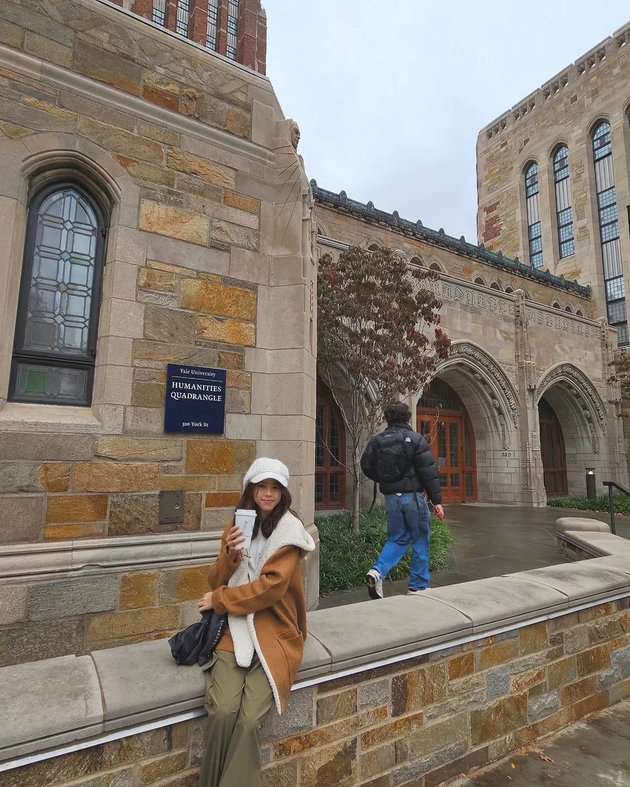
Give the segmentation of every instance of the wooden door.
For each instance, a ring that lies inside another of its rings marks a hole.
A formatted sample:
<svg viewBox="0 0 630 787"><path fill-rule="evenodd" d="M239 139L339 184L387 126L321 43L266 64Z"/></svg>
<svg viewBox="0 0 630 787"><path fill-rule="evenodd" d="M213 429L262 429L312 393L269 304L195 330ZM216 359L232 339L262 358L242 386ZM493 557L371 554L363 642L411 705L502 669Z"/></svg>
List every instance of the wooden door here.
<svg viewBox="0 0 630 787"><path fill-rule="evenodd" d="M437 463L444 503L471 502L477 500L476 457L475 440L471 422L462 401L453 389L437 378L424 393L417 405L417 429L428 441Z"/></svg>
<svg viewBox="0 0 630 787"><path fill-rule="evenodd" d="M346 457L345 438L345 431L342 416L327 387L318 381L317 390L316 418L315 469L315 509L343 509L346 504L345 481L346 477L345 461Z"/></svg>
<svg viewBox="0 0 630 787"><path fill-rule="evenodd" d="M438 467L444 503L458 503L475 498L474 481L474 468L466 468L464 461L464 417L460 415L440 415L439 419L432 419L428 414L420 417L419 430L428 440Z"/></svg>
<svg viewBox="0 0 630 787"><path fill-rule="evenodd" d="M539 413L541 453L544 475L544 483L547 497L557 497L567 495L568 489L565 446L561 426L555 413L549 404L542 398L539 404Z"/></svg>

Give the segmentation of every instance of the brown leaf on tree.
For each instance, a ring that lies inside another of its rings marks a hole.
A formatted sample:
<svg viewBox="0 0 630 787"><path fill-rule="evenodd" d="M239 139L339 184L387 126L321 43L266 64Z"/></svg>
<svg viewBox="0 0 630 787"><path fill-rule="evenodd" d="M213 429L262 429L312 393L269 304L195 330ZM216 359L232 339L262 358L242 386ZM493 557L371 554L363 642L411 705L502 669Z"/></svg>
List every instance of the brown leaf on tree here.
<svg viewBox="0 0 630 787"><path fill-rule="evenodd" d="M329 389L342 414L351 448L345 466L354 479L353 528L358 531L360 467L360 453L368 438L376 432L382 421L382 412L387 403L423 389L435 375L438 363L448 357L451 341L439 325L441 303L434 291L438 276L434 271L408 264L402 255L382 246L372 251L353 246L336 257L327 253L319 259L318 281L318 373Z"/></svg>

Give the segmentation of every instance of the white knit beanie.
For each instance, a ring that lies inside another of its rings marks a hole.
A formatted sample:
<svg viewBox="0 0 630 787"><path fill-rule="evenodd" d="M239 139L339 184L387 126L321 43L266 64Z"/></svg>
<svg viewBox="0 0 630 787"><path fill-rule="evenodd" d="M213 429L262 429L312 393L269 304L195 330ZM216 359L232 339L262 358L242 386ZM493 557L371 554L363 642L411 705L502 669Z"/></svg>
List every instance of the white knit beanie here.
<svg viewBox="0 0 630 787"><path fill-rule="evenodd" d="M289 480L289 471L285 464L278 460L264 457L255 460L248 469L243 479L243 489L250 483L257 483L270 478L279 482L283 487L288 488Z"/></svg>

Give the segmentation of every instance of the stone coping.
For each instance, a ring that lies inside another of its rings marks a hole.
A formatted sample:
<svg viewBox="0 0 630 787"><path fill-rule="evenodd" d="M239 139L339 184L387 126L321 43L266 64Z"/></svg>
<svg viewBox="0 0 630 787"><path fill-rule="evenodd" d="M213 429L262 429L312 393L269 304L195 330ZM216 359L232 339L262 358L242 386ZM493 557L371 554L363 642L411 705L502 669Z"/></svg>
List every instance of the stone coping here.
<svg viewBox="0 0 630 787"><path fill-rule="evenodd" d="M455 645L555 617L608 600L630 596L630 542L609 533L564 532L560 536L580 542L580 546L606 556L569 564L562 564L430 590L417 597L397 596L309 613L309 631L303 663L295 689L413 657L425 653L446 650ZM71 743L88 746L98 743L102 735L121 735L137 725L170 719L184 712L199 713L203 703L204 679L200 669L175 666L165 639L97 651L83 657L69 656L0 668L0 695L3 699L3 723L0 735L0 768L12 768L11 760L28 755L46 756L46 750Z"/></svg>
<svg viewBox="0 0 630 787"><path fill-rule="evenodd" d="M625 558L629 567L630 565L630 541L621 537L611 534L609 528L605 531L593 531L589 532L581 531L557 531L557 538L580 548L586 553L594 557L607 556L615 556Z"/></svg>
<svg viewBox="0 0 630 787"><path fill-rule="evenodd" d="M191 560L211 560L218 554L221 534L205 532L197 533L183 532L159 535L127 536L96 539L77 539L60 542L48 542L36 544L17 544L0 547L0 583L27 580L31 582L35 579L81 574L100 573L108 569L136 569L141 566L189 564Z"/></svg>

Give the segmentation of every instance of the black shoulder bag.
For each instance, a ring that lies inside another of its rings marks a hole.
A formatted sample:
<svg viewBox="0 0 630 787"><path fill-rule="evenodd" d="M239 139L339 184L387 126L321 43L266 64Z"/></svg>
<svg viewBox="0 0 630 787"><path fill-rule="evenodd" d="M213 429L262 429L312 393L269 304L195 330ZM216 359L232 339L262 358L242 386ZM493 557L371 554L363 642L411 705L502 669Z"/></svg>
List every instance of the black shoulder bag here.
<svg viewBox="0 0 630 787"><path fill-rule="evenodd" d="M189 626L171 637L168 641L172 655L178 665L190 666L195 664L202 666L207 663L224 633L227 626L227 614L218 615L213 609L203 613L200 621Z"/></svg>

